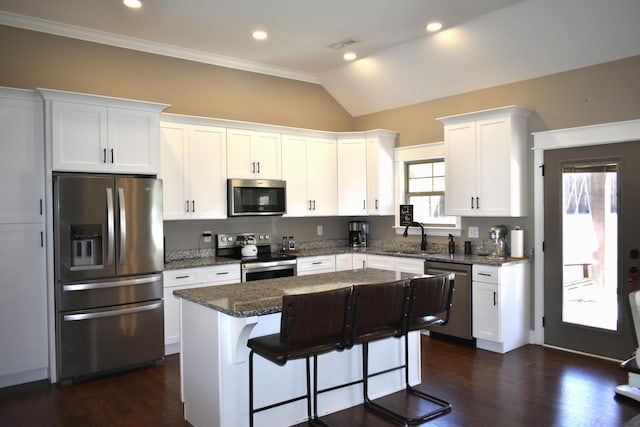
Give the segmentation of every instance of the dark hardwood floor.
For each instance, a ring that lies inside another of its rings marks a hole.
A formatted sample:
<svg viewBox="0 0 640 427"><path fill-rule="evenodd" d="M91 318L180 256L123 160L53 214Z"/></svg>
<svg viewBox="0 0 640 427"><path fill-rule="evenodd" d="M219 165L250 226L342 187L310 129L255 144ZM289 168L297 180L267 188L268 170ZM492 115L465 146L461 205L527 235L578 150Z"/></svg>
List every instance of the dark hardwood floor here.
<svg viewBox="0 0 640 427"><path fill-rule="evenodd" d="M450 401L453 405L452 412L425 424L433 427L448 426L640 426L640 403L614 395L614 386L627 382L627 375L615 363L536 346L527 346L504 355L500 355L434 339L423 337L423 378L422 389ZM184 420L180 401L178 356L168 356L164 365L100 378L66 387L51 385L44 381L0 389L0 426L189 426ZM395 424L359 406L322 418L333 426L391 427ZM390 397L390 403L402 397L402 392Z"/></svg>

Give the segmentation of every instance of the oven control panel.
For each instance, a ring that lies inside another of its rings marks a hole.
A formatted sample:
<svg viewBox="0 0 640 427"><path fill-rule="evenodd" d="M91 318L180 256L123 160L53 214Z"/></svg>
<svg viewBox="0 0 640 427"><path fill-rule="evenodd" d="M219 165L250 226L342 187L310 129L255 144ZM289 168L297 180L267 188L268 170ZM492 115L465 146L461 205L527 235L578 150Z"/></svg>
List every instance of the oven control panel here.
<svg viewBox="0 0 640 427"><path fill-rule="evenodd" d="M267 245L271 245L272 241L272 236L268 233L226 233L226 234L217 234L216 244L219 249L242 247L243 243L248 240L254 240L256 245L260 246Z"/></svg>

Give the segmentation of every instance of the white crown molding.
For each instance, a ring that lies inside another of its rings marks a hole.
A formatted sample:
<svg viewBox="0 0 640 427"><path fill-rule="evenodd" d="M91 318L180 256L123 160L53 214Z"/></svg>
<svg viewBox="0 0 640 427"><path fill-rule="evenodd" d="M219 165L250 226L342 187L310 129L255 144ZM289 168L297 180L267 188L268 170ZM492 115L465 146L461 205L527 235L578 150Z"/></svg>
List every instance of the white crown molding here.
<svg viewBox="0 0 640 427"><path fill-rule="evenodd" d="M0 10L0 24L92 42L187 60L213 65L306 82L320 84L318 77L313 74L264 64L216 54L160 43L99 31L77 26L6 12Z"/></svg>

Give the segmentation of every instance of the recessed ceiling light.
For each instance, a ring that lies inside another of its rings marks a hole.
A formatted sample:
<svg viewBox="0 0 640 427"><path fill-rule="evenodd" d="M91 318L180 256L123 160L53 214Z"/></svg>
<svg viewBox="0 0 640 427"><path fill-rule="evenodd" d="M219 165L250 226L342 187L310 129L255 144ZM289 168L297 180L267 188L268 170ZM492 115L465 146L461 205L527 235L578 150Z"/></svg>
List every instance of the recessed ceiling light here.
<svg viewBox="0 0 640 427"><path fill-rule="evenodd" d="M352 61L356 59L357 57L356 53L352 52L346 52L343 56L344 59L348 61Z"/></svg>
<svg viewBox="0 0 640 427"><path fill-rule="evenodd" d="M139 0L123 0L123 4L126 6L130 8L134 8L136 9L141 7L142 5L141 1Z"/></svg>
<svg viewBox="0 0 640 427"><path fill-rule="evenodd" d="M426 27L427 31L431 32L435 32L441 30L443 25L439 22L430 22Z"/></svg>
<svg viewBox="0 0 640 427"><path fill-rule="evenodd" d="M253 38L257 40L262 40L267 39L268 36L266 32L261 30L257 30L252 33Z"/></svg>

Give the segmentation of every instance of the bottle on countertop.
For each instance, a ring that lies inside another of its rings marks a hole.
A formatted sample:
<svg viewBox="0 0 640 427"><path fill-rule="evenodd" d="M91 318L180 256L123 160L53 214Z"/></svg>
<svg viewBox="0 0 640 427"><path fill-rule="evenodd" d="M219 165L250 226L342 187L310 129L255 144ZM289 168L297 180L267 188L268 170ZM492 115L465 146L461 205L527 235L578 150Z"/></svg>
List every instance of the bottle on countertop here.
<svg viewBox="0 0 640 427"><path fill-rule="evenodd" d="M451 255L455 254L455 243L453 239L453 235L451 234L449 234L448 251Z"/></svg>
<svg viewBox="0 0 640 427"><path fill-rule="evenodd" d="M281 250L284 251L288 251L289 249L289 238L288 240L287 236L283 236L282 239L282 246Z"/></svg>
<svg viewBox="0 0 640 427"><path fill-rule="evenodd" d="M288 242L289 244L289 250L295 250L295 241L293 236L289 236Z"/></svg>

